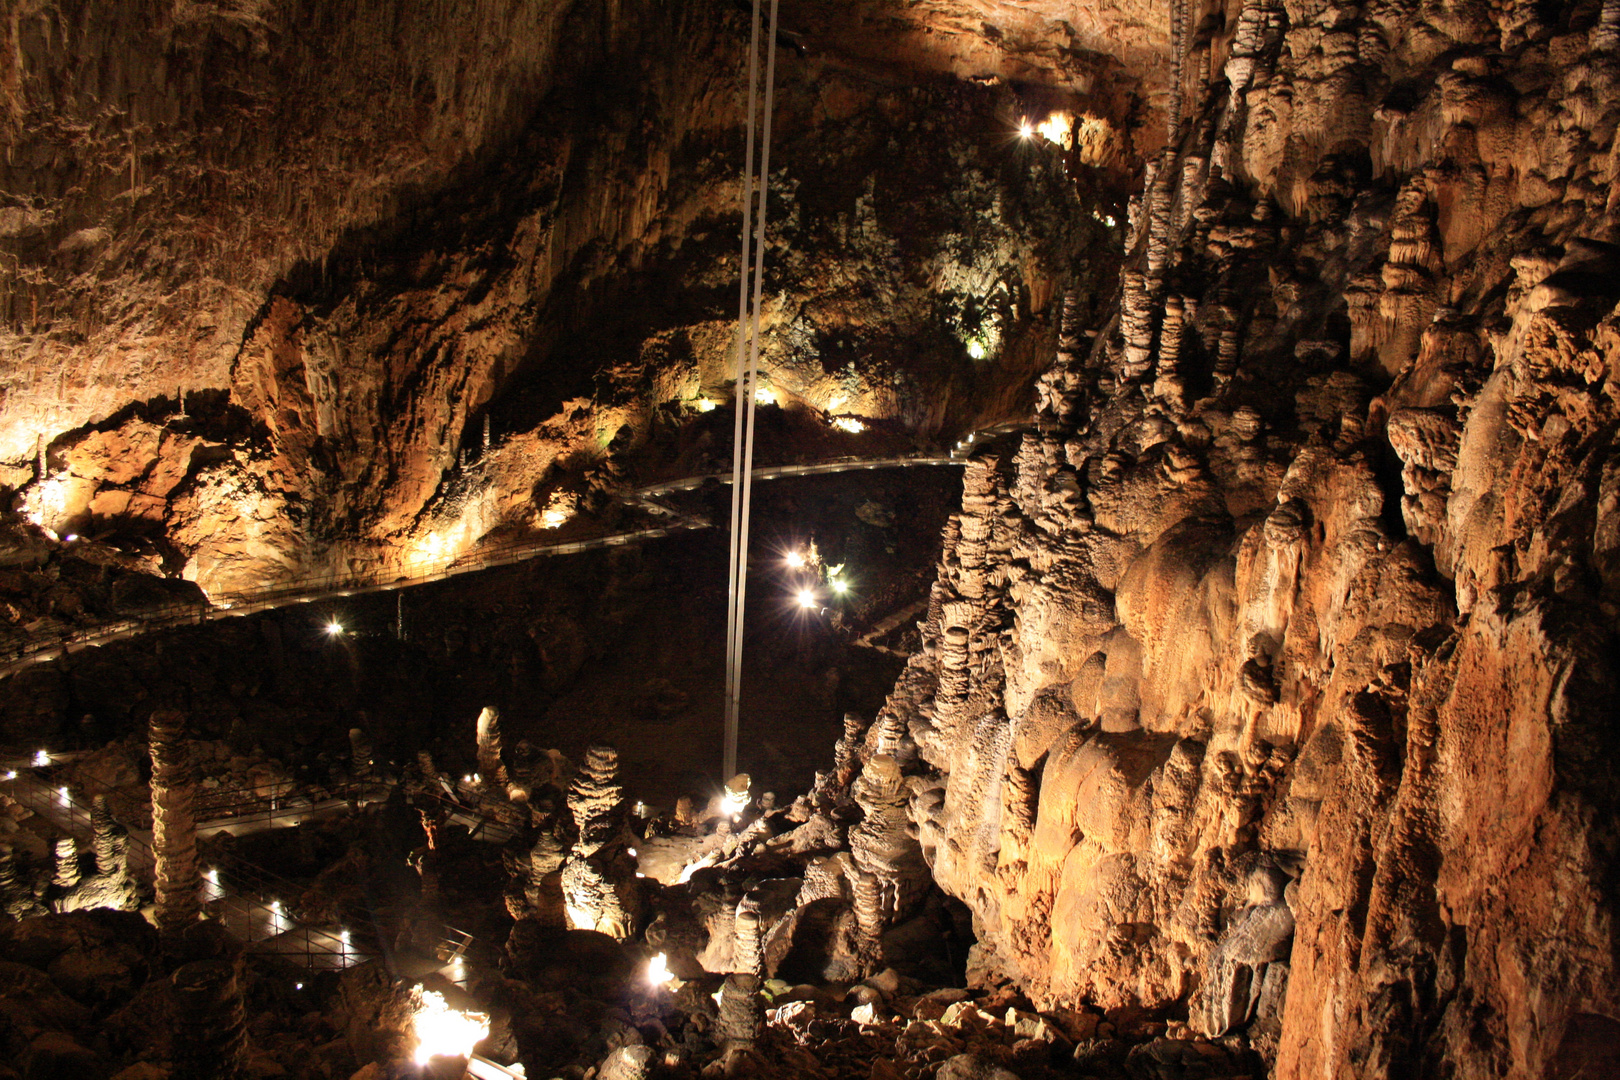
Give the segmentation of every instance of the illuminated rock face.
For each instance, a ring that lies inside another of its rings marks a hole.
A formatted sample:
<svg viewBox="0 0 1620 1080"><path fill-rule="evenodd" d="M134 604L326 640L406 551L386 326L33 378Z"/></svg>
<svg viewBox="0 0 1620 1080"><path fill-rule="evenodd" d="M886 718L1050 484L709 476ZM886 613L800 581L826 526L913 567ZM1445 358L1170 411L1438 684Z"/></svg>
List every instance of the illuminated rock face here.
<svg viewBox="0 0 1620 1080"><path fill-rule="evenodd" d="M1220 19L1192 6L1177 147L1154 160L1135 204L1118 316L1085 350L1071 336L1037 390L1039 430L976 458L950 526L918 654L890 697L931 770L916 781L909 808L936 881L975 911L978 977L1011 976L1043 1004L1185 1006L1197 1031L1246 1031L1283 1077L1396 1076L1420 1059L1469 1075L1563 1075L1620 1015L1612 882L1617 838L1612 705L1617 509L1613 467L1620 327L1612 142L1620 67L1602 8L1327 6L1250 0Z"/></svg>
<svg viewBox="0 0 1620 1080"><path fill-rule="evenodd" d="M275 0L246 9L81 1L19 14L4 40L19 62L6 90L0 214L0 350L14 361L0 377L0 479L36 521L61 533L161 534L168 566L216 593L327 570L438 568L494 529L539 529L592 504L626 475L621 459L728 397L738 210L739 77L749 29L734 6L532 1L476 11L425 10L407 0ZM997 35L977 31L959 56L932 47L979 6L935 3L895 22L885 5L864 3L786 13L807 55L785 50L780 67L764 383L772 400L790 409L888 421L920 435L1012 413L1054 284L1085 249L1104 261L1114 238L1089 217L1051 154L1010 166L1004 144L983 138L982 123L1025 107L1007 88L968 82L915 94L867 79L863 66L1012 78L1039 91L1026 106L1084 114L1082 158L1125 176L1137 78L1095 45L1100 29L1072 26L1071 4L997 4ZM992 343L988 359L968 360L968 339ZM1163 54L1156 31L1141 55Z"/></svg>

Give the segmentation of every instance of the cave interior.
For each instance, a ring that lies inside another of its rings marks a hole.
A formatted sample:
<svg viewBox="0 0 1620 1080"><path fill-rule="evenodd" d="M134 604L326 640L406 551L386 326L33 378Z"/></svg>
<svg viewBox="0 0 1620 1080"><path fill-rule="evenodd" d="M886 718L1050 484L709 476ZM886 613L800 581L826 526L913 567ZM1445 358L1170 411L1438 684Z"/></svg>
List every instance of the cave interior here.
<svg viewBox="0 0 1620 1080"><path fill-rule="evenodd" d="M744 1080L1432 1080L1620 1078L1620 670L1620 0L7 0L0 27L0 1080Z"/></svg>

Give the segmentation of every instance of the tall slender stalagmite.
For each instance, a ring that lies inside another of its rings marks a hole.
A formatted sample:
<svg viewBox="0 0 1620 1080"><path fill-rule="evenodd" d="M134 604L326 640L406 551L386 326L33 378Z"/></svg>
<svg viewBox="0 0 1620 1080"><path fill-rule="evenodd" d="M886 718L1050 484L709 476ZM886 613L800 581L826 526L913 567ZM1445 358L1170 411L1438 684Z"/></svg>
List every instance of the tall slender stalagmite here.
<svg viewBox="0 0 1620 1080"><path fill-rule="evenodd" d="M481 712L477 721L477 760L481 776L485 785L504 794L508 781L507 771L502 761L502 747L499 712L494 706L486 706Z"/></svg>
<svg viewBox="0 0 1620 1080"><path fill-rule="evenodd" d="M195 825L192 813L195 779L185 734L185 716L174 710L158 710L151 715L149 736L152 765L151 791L153 819L154 884L158 927L167 934L181 931L196 921L200 908L200 879L196 851Z"/></svg>

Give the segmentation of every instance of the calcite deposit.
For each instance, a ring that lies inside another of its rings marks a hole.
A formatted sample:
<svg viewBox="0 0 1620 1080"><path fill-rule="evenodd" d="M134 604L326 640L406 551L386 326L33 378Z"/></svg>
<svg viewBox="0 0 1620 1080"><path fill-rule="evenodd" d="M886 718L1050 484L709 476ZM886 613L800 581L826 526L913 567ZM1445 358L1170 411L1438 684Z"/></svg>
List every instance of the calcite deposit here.
<svg viewBox="0 0 1620 1080"><path fill-rule="evenodd" d="M1043 376L1036 430L970 465L915 659L889 702L922 753L912 811L936 882L974 909L979 980L1012 979L1041 1002L1188 1010L1190 1027L1211 1035L1245 1029L1282 1076L1387 1076L1424 1064L1463 1075L1564 1076L1602 1059L1594 1032L1620 1033L1613 911L1612 665L1608 480L1617 412L1612 138L1617 109L1607 6L1250 4L1191 13L1173 143L1150 163L1133 221L1118 318Z"/></svg>

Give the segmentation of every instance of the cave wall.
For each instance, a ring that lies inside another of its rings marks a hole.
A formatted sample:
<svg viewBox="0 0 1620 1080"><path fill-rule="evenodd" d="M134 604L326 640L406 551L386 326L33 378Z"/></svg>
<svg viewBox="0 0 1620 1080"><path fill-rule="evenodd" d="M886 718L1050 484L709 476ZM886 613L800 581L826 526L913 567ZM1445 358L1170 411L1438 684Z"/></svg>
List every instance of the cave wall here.
<svg viewBox="0 0 1620 1080"><path fill-rule="evenodd" d="M627 453L728 397L747 10L716 4L497 4L131 3L20 4L6 15L6 164L0 167L0 242L10 257L0 282L0 350L8 359L0 408L0 477L30 520L60 532L147 540L162 567L218 592L325 570L442 563L493 531L536 528L628 479ZM1030 43L1057 15L1027 10L962 55L922 46L960 23L966 8L948 3L909 13L878 2L837 13L788 3L779 69L763 384L780 404L928 441L1022 412L1030 376L1049 351L1054 290L1110 277L1120 235L1104 212L1130 167L1131 132L1151 107L1112 57L1071 42L1055 58ZM1009 150L1012 119L1057 107L1089 119L1067 178L1058 155Z"/></svg>
<svg viewBox="0 0 1620 1080"><path fill-rule="evenodd" d="M912 815L937 882L975 911L980 981L1014 980L1042 1003L1161 1010L1205 1035L1242 1030L1284 1076L1565 1076L1607 1065L1620 1025L1614 910L1616 883L1613 546L1620 276L1613 195L1620 5L1248 2L1192 6L1177 17L1181 108L1137 198L1117 317L1092 337L1070 324L1040 391L1039 432L982 453L969 470L916 656L885 708L907 724L926 764L913 779Z"/></svg>

